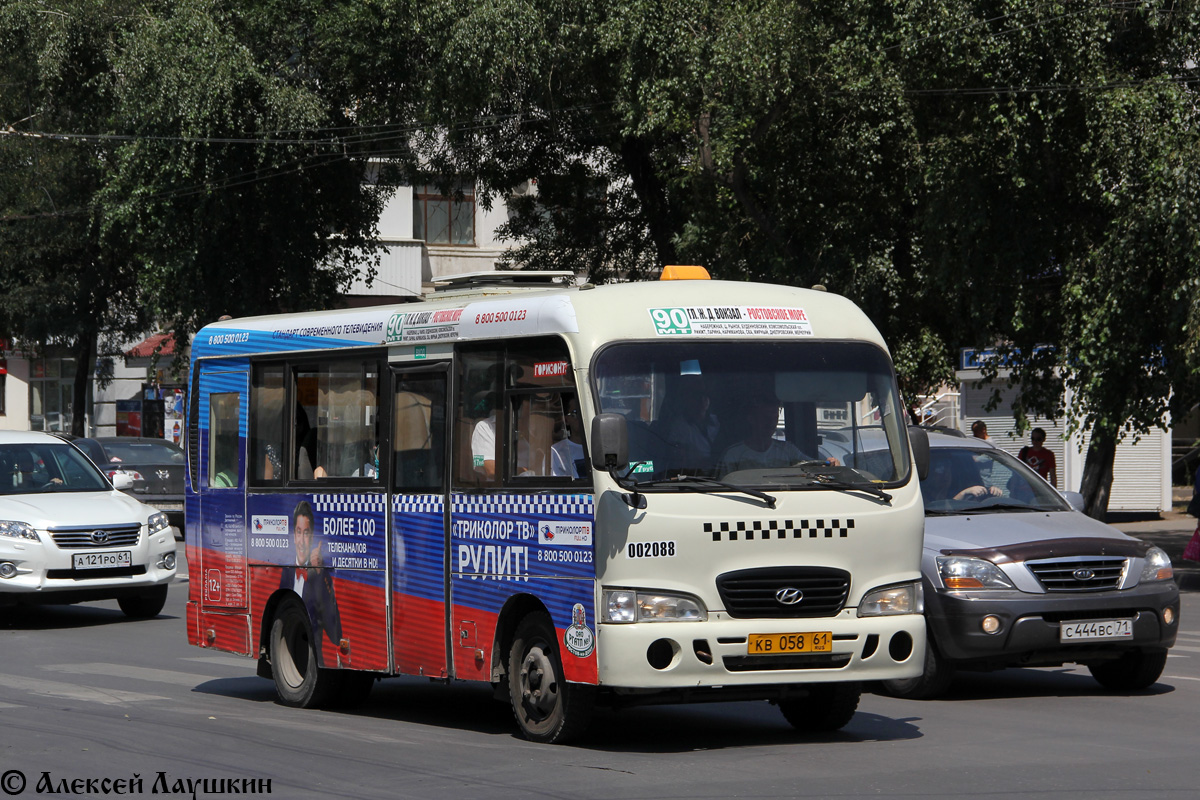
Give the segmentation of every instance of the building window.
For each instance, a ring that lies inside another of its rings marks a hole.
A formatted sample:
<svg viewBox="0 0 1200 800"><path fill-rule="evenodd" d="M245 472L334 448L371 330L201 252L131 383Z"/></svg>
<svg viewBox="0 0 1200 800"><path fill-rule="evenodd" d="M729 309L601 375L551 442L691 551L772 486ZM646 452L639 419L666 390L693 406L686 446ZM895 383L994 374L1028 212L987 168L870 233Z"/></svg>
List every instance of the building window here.
<svg viewBox="0 0 1200 800"><path fill-rule="evenodd" d="M475 242L475 196L473 184L465 181L460 181L451 188L449 195L442 193L442 188L437 184L414 186L413 209L414 220L413 229L414 238L433 244L461 246L473 246Z"/></svg>
<svg viewBox="0 0 1200 800"><path fill-rule="evenodd" d="M75 360L71 358L40 358L30 361L29 397L30 429L45 431L67 431L71 429L73 388L75 373Z"/></svg>

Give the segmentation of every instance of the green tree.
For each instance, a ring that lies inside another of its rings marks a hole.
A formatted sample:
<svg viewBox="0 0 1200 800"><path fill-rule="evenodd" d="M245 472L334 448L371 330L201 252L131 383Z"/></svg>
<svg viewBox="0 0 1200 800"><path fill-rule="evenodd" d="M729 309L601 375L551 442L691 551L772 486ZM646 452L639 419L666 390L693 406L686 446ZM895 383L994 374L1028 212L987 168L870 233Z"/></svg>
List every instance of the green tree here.
<svg viewBox="0 0 1200 800"><path fill-rule="evenodd" d="M137 241L141 258L140 284L158 313L183 340L199 326L226 314L237 316L325 307L361 273L372 276L376 265L375 224L384 197L366 188L367 166L344 142L352 123L347 109L313 91L320 78L306 71L260 24L259 4L190 0L165 4L117 42L112 89L120 131L131 138L116 147L111 172L97 199L112 211L107 235Z"/></svg>
<svg viewBox="0 0 1200 800"><path fill-rule="evenodd" d="M24 350L32 356L45 345L64 346L75 359L71 431L83 435L89 385L101 336L132 336L149 322L139 299L133 243L103 236L108 211L92 201L103 184L113 148L101 141L67 140L21 135L28 128L44 131L106 131L110 111L106 84L110 39L121 26L115 3L83 2L48 9L32 3L11 3L0 9L0 189L0 331L18 337Z"/></svg>
<svg viewBox="0 0 1200 800"><path fill-rule="evenodd" d="M830 286L860 302L894 345L903 382L912 390L947 378L958 346L997 345L1019 393L1016 414L1064 414L1093 434L1084 487L1092 513L1103 514L1118 436L1160 423L1169 403L1190 403L1192 335L1183 323L1195 302L1194 239L1187 230L1196 165L1194 95L1184 70L1197 49L1195 3L942 2L911 0L810 7L770 0L734 3L633 0L617 3L493 0L477 4L430 3L420 12L439 57L428 69L426 121L440 132L432 158L501 192L532 176L546 197L519 201L510 231L528 238L512 257L527 266L585 266L594 279L643 274L653 265L678 260L706 263L720 276ZM1154 325L1135 324L1152 309L1162 311ZM1062 407L1063 385L1072 388L1075 405ZM608 187L607 203L595 199L596 184Z"/></svg>
<svg viewBox="0 0 1200 800"><path fill-rule="evenodd" d="M268 22L278 20L276 4L201 1L134 3L123 0L64 0L53 8L34 0L15 0L0 8L0 173L0 249L5 292L0 300L0 323L27 342L69 343L79 357L75 408L82 408L98 335L130 336L156 321L173 330L177 341L185 342L197 327L224 314L240 315L326 307L359 274L372 275L375 263L374 226L384 196L366 187L365 147L354 146L352 108L314 90L322 78L305 67ZM75 430L82 433L83 417L76 415Z"/></svg>

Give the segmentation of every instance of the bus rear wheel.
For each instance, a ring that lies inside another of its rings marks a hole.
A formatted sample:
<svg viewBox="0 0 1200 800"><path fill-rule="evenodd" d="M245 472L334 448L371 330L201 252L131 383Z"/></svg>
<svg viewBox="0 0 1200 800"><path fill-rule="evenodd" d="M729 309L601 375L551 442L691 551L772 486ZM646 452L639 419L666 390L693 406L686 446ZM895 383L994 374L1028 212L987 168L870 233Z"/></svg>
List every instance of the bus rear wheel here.
<svg viewBox="0 0 1200 800"><path fill-rule="evenodd" d="M848 724L855 714L861 695L861 684L857 682L812 685L806 697L779 701L779 707L784 716L797 730L808 733L818 733L836 731Z"/></svg>
<svg viewBox="0 0 1200 800"><path fill-rule="evenodd" d="M336 691L338 673L317 667L317 655L306 609L298 602L290 599L280 606L271 627L269 649L273 677L279 701L282 705L305 708L323 707L331 701Z"/></svg>
<svg viewBox="0 0 1200 800"><path fill-rule="evenodd" d="M529 740L542 743L564 743L579 736L589 726L596 692L592 686L568 683L565 679L554 627L549 616L538 611L525 616L518 625L510 650L508 683L511 706L521 734Z"/></svg>

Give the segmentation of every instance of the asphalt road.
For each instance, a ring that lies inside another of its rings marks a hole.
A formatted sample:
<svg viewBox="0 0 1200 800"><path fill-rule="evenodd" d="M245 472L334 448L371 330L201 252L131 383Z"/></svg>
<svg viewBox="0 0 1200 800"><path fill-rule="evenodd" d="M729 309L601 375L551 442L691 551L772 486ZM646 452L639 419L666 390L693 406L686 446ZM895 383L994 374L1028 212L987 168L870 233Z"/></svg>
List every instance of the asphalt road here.
<svg viewBox="0 0 1200 800"><path fill-rule="evenodd" d="M1019 670L962 677L946 699L920 703L864 694L858 714L842 732L818 737L797 735L774 707L761 702L601 711L587 739L575 746L536 746L517 737L508 711L483 688L467 685L441 686L418 679L392 679L378 684L366 708L353 712L304 711L276 705L272 684L255 676L252 661L188 646L182 624L186 585L174 586L164 617L128 622L112 603L2 612L0 629L0 796L37 797L39 783L63 796L163 795L215 797L209 789L253 786L278 798L784 798L975 797L1134 798L1195 797L1197 780L1192 768L1200 741L1195 715L1200 697L1200 594L1185 591L1180 638L1161 681L1146 692L1118 696L1102 690L1082 668Z"/></svg>

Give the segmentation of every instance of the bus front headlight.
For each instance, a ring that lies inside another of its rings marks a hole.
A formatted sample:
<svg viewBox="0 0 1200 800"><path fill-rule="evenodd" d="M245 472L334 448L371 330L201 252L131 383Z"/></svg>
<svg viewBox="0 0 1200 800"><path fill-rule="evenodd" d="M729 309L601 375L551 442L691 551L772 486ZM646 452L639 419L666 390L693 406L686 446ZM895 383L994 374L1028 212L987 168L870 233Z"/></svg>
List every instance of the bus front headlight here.
<svg viewBox="0 0 1200 800"><path fill-rule="evenodd" d="M610 623L702 621L707 618L706 610L699 600L688 596L664 593L644 592L624 589L604 590L603 621Z"/></svg>
<svg viewBox="0 0 1200 800"><path fill-rule="evenodd" d="M858 606L858 617L866 617L923 613L923 587L919 581L910 583L878 588L867 593Z"/></svg>

